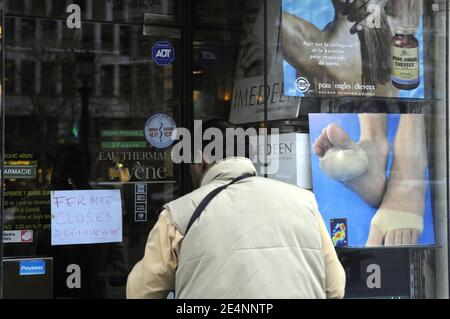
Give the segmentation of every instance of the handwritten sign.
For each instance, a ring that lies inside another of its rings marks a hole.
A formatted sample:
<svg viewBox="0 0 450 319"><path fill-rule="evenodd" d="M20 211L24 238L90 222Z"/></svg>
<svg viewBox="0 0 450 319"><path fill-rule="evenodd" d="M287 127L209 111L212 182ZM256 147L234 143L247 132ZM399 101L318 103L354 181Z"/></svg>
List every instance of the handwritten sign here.
<svg viewBox="0 0 450 319"><path fill-rule="evenodd" d="M76 191L51 191L51 245L58 245L89 244L99 243L122 242L122 212L120 190L78 190Z"/></svg>

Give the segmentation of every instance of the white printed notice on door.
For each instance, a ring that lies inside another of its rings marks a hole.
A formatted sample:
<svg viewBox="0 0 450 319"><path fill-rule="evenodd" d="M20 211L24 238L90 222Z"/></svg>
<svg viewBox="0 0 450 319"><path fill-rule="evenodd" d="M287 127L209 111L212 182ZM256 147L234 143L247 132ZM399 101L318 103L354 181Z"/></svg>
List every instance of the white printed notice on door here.
<svg viewBox="0 0 450 319"><path fill-rule="evenodd" d="M51 191L51 245L58 245L89 244L120 242L122 241L122 212L120 190L78 190L76 191Z"/></svg>

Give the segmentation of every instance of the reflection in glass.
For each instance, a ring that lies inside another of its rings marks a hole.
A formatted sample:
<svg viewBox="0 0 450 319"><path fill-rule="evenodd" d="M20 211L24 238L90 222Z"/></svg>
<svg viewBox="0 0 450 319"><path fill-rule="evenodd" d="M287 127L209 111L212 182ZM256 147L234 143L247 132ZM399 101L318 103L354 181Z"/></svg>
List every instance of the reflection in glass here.
<svg viewBox="0 0 450 319"><path fill-rule="evenodd" d="M154 112L165 112L180 122L180 80L178 59L170 66L159 66L151 60L150 50L158 39L142 36L143 8L133 8L135 1L86 0L76 2L84 9L93 11L81 13L84 20L97 18L103 22L83 21L81 29L68 29L64 21L66 5L73 1L43 1L52 6L33 12L25 10L23 1L9 1L10 6L7 15L5 71L6 97L6 144L7 163L13 165L20 163L36 167L36 178L10 179L5 181L6 196L4 201L5 219L5 230L33 230L33 241L27 244L9 243L5 248L5 256L52 256L54 260L55 297L95 298L124 297L125 281L130 267L139 259L148 234L156 220L158 207L180 195L180 170L170 162L170 149L157 149L148 144L143 134L146 121ZM50 191L55 189L120 189L123 201L123 243L51 247L51 231ZM148 217L146 222L135 222L135 183L148 184L147 209ZM81 289L67 289L67 264L79 264L83 273ZM163 5L164 1L154 1L153 9L161 11L172 8ZM138 25L110 23L118 15L122 21L135 21ZM166 171L163 177L153 173L162 168ZM126 3L126 10L121 12L117 6ZM171 40L172 45L178 50L178 41ZM44 15L45 19L29 17L34 15Z"/></svg>

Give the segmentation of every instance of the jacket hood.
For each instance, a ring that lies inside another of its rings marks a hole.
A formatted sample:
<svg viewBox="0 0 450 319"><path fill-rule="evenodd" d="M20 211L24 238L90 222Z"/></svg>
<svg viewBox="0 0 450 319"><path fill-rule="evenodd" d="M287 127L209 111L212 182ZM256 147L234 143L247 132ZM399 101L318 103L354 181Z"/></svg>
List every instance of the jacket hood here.
<svg viewBox="0 0 450 319"><path fill-rule="evenodd" d="M234 179L245 174L254 174L256 177L257 173L256 168L250 160L244 157L234 157L230 158L227 158L217 162L209 167L202 178L201 182L201 186L204 186L212 182L212 181L221 180L225 181Z"/></svg>

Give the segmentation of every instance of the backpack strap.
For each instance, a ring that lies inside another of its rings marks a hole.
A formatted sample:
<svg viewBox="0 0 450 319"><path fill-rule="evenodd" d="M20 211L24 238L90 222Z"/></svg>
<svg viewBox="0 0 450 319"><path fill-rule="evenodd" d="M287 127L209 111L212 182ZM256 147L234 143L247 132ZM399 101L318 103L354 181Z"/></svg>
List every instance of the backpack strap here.
<svg viewBox="0 0 450 319"><path fill-rule="evenodd" d="M186 236L189 230L193 224L201 215L203 211L212 199L222 191L226 189L229 186L237 182L250 177L254 176L256 175L250 174L246 174L234 179L229 183L220 187L217 188L212 191L207 195L205 197L200 203L197 207L192 215L185 232L184 236Z"/></svg>

